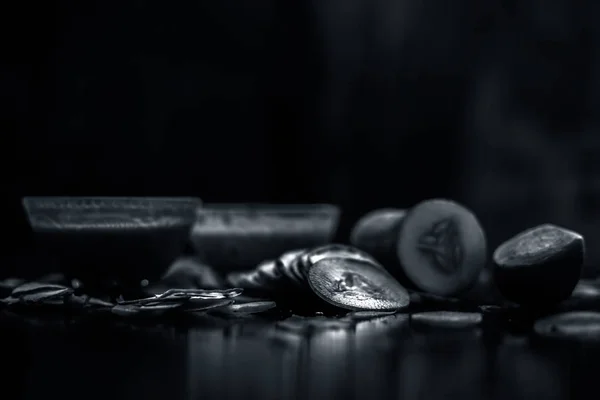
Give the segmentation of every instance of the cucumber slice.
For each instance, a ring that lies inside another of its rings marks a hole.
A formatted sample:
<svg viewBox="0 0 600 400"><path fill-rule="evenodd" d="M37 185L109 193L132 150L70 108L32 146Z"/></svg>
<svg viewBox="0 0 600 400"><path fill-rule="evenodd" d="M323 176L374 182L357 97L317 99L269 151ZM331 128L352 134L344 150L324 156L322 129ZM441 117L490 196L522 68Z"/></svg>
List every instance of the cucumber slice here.
<svg viewBox="0 0 600 400"><path fill-rule="evenodd" d="M298 261L299 257L307 251L305 250L295 250L287 252L280 256L277 260L277 265L284 279L288 281L290 285L296 288L304 288L304 282L302 278L297 274L295 269L295 265Z"/></svg>
<svg viewBox="0 0 600 400"><path fill-rule="evenodd" d="M555 339L600 342L600 313L591 311L578 311L559 314L551 316L538 320L534 325L534 333L542 338L551 339Z"/></svg>
<svg viewBox="0 0 600 400"><path fill-rule="evenodd" d="M521 305L541 307L550 306L566 299L571 295L579 280L582 271L585 252L585 245L584 238L578 233L550 224L545 224L527 230L517 235L500 245L493 254L495 282L502 295L509 300Z"/></svg>
<svg viewBox="0 0 600 400"><path fill-rule="evenodd" d="M398 239L398 258L404 273L411 282L421 290L443 296L455 295L463 292L474 284L486 263L487 247L485 234L479 222L473 213L463 206L453 201L441 199L425 200L413 207L407 214L403 221Z"/></svg>
<svg viewBox="0 0 600 400"><path fill-rule="evenodd" d="M307 276L308 270L315 264L323 259L332 258L340 258L358 260L373 264L376 267L384 270L384 267L379 264L372 256L363 251L351 246L339 244L331 244L319 247L318 247L307 252L300 257L301 265L302 263L301 273L305 276Z"/></svg>
<svg viewBox="0 0 600 400"><path fill-rule="evenodd" d="M350 244L361 250L365 251L376 259L385 266L389 268L398 264L397 254L398 236L401 225L403 220L406 215L406 210L387 208L372 211L364 215L361 219L357 221L352 230L350 236Z"/></svg>
<svg viewBox="0 0 600 400"><path fill-rule="evenodd" d="M308 282L311 288L320 298L337 307L352 310L397 310L408 306L410 299L408 292L388 273L383 269L366 261L344 258L325 258L312 265L308 272Z"/></svg>

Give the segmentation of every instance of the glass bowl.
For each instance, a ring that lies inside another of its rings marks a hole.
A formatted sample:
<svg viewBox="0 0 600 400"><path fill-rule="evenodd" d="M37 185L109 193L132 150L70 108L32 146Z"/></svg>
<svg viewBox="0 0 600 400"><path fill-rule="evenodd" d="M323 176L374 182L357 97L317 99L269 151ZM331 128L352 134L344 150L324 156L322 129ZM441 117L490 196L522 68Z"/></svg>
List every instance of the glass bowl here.
<svg viewBox="0 0 600 400"><path fill-rule="evenodd" d="M215 267L224 272L254 268L259 263L267 259L274 259L289 250L319 246L331 242L337 230L340 213L338 206L323 204L290 205L280 204L208 204L197 210L196 220L191 233L191 241L197 253L204 262Z"/></svg>
<svg viewBox="0 0 600 400"><path fill-rule="evenodd" d="M39 250L58 261L61 270L69 277L76 278L83 282L84 286L110 283L128 286L138 286L142 280L156 281L184 249L188 239L190 230L195 220L196 209L201 206L201 200L196 198L92 197L25 197L23 204Z"/></svg>

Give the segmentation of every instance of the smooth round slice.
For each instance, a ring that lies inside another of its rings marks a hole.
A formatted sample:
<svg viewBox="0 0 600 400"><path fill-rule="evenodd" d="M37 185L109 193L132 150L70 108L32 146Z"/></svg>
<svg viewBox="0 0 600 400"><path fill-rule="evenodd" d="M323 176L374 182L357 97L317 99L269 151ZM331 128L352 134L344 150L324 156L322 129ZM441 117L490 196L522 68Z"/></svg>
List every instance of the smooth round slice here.
<svg viewBox="0 0 600 400"><path fill-rule="evenodd" d="M537 321L534 325L534 332L538 335L545 338L554 339L592 341L600 341L600 313L591 311L578 311L559 314L544 318Z"/></svg>
<svg viewBox="0 0 600 400"><path fill-rule="evenodd" d="M480 223L472 212L463 206L449 200L435 199L421 202L412 208L403 220L398 239L398 258L404 273L413 284L423 291L444 296L456 295L471 287L476 281L486 262L487 252L486 238Z"/></svg>
<svg viewBox="0 0 600 400"><path fill-rule="evenodd" d="M517 235L500 245L493 254L495 282L502 295L509 300L522 305L533 306L548 306L563 301L570 296L578 282L582 271L585 253L585 247L584 238L578 233L550 224L544 224L525 231Z"/></svg>
<svg viewBox="0 0 600 400"><path fill-rule="evenodd" d="M411 315L411 324L421 326L447 328L467 328L479 325L482 321L483 318L482 313L445 311L434 311L430 312L415 313Z"/></svg>
<svg viewBox="0 0 600 400"><path fill-rule="evenodd" d="M397 310L408 306L410 299L408 292L388 273L379 267L367 261L345 258L325 258L312 265L308 272L308 282L311 288L320 298L337 307L352 310Z"/></svg>
<svg viewBox="0 0 600 400"><path fill-rule="evenodd" d="M406 210L400 209L387 208L372 211L366 214L360 219L355 224L351 231L349 240L351 245L370 254L383 265L389 268L397 268L398 263L397 250L398 237L401 224L406 214Z"/></svg>

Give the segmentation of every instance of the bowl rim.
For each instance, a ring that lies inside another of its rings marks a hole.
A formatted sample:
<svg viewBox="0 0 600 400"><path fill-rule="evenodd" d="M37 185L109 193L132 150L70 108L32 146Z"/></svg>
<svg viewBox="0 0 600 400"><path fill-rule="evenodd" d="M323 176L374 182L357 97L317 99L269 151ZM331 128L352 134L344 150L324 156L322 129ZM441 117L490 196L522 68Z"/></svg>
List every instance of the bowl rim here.
<svg viewBox="0 0 600 400"><path fill-rule="evenodd" d="M74 212L73 215L89 213L109 214L115 211L109 209L113 206L118 209L119 204L124 204L123 211L130 210L126 206L130 204L130 209L144 215L151 215L163 212L176 215L188 221L184 223L176 223L190 226L194 223L196 209L202 206L201 198L187 197L171 197L101 196L27 196L22 198L22 202L29 225L35 231L42 231L46 229L39 226L38 217L46 218L51 215ZM93 205L94 201L107 203ZM153 201L157 206L155 210L152 206ZM49 204L40 206L46 200ZM99 231L104 228L95 228Z"/></svg>
<svg viewBox="0 0 600 400"><path fill-rule="evenodd" d="M152 212L152 206L144 206L143 204L152 204L153 201L158 205L157 210L170 210L188 215L193 219L197 208L202 207L202 199L193 197L157 197L93 196L26 196L22 198L22 205L25 211L26 216L30 226L36 225L34 220L37 215L63 211L67 212L69 202L90 201L122 202L122 204L133 203L139 202L137 209L141 212ZM80 203L78 207L72 207L76 210L83 211L97 209L99 212L107 207L87 205ZM48 206L46 207L40 207L40 203L44 201L56 202L57 207ZM164 203L162 208L160 202ZM64 208L59 205L64 204Z"/></svg>
<svg viewBox="0 0 600 400"><path fill-rule="evenodd" d="M228 212L246 212L250 211L265 214L275 214L283 212L287 214L328 214L334 217L339 216L341 210L338 205L327 203L258 203L204 203L202 207L196 210L197 214Z"/></svg>
<svg viewBox="0 0 600 400"><path fill-rule="evenodd" d="M176 203L200 206L202 202L201 198L188 196L184 197L156 196L145 197L143 196L24 196L21 200L23 207L28 211L35 207L38 202L45 201L53 201L59 203L68 203L74 201L96 201L133 202L146 202L150 203L155 202L161 202Z"/></svg>

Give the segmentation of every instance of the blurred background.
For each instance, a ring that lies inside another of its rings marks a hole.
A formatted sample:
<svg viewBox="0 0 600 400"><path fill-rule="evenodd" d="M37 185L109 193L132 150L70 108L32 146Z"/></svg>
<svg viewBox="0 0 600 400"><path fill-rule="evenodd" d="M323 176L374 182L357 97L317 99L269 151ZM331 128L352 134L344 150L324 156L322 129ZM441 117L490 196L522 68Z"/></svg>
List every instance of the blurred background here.
<svg viewBox="0 0 600 400"><path fill-rule="evenodd" d="M597 1L537 0L312 0L194 1L166 2L157 0L32 2L27 0L0 6L0 137L3 227L8 239L2 241L3 254L24 250L29 237L19 198L25 195L197 195L207 202L327 202L341 205L344 212L339 238L345 238L352 224L364 213L378 207L408 207L425 198L450 197L472 208L484 225L492 248L511 235L536 223L551 222L580 231L588 237L590 268L600 261L600 251L593 241L600 231L600 162L600 137L596 134L600 120L600 5Z"/></svg>

